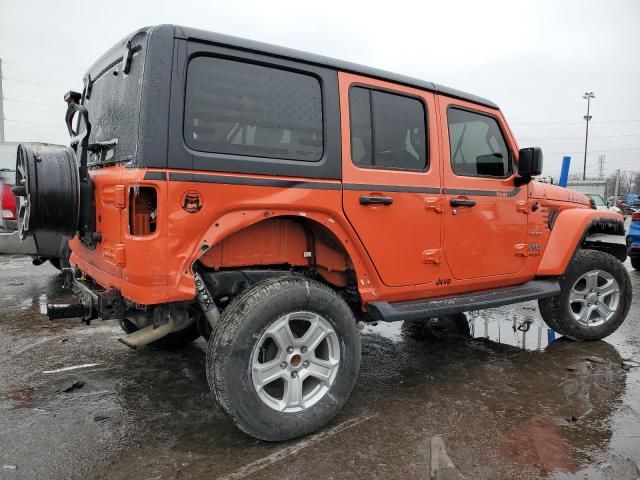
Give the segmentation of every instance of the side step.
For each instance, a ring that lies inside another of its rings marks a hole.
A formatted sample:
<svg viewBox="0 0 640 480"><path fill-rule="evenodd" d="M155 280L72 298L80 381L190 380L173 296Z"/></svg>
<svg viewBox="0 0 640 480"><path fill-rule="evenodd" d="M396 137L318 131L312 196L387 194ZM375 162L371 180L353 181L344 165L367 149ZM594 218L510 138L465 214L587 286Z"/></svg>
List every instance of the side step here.
<svg viewBox="0 0 640 480"><path fill-rule="evenodd" d="M391 303L385 302L372 302L367 305L368 314L375 320L391 322L405 320L415 320L495 307L537 299L555 296L560 293L560 284L556 281L534 280L521 285L496 289L421 300Z"/></svg>

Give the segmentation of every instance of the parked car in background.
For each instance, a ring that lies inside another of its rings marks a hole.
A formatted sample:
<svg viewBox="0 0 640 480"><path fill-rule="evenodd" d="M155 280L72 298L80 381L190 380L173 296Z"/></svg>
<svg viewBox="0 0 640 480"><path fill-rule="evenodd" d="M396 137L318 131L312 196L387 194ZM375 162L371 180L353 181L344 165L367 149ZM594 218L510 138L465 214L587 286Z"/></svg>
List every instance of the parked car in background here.
<svg viewBox="0 0 640 480"><path fill-rule="evenodd" d="M627 237L628 253L633 269L640 270L640 212L636 212L632 215Z"/></svg>
<svg viewBox="0 0 640 480"><path fill-rule="evenodd" d="M19 236L17 220L18 214L18 203L12 189L15 184L16 172L16 158L18 143L5 142L0 144L0 254L19 254L33 256L35 264L42 264L48 260L58 269L68 266L68 259L70 252L68 245L69 237L60 234L49 232L41 232L34 236L26 238L21 242ZM30 143L35 152L39 152L43 148L65 148L61 146L42 143Z"/></svg>
<svg viewBox="0 0 640 480"><path fill-rule="evenodd" d="M632 204L628 200L628 195L620 195L616 196L611 196L607 198L607 206L614 206L618 207L621 211L623 215L627 216L632 214L635 209Z"/></svg>
<svg viewBox="0 0 640 480"><path fill-rule="evenodd" d="M585 193L590 199L593 207L598 210L612 211L620 214L622 213L621 209L616 206L612 205L608 205L604 200L601 195L592 193Z"/></svg>

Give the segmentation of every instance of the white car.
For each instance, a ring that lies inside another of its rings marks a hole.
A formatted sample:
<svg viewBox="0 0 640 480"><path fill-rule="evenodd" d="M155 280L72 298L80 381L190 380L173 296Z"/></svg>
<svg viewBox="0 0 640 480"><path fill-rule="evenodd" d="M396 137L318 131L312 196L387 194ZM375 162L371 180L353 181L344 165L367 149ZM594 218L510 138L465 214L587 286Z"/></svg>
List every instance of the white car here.
<svg viewBox="0 0 640 480"><path fill-rule="evenodd" d="M611 211L617 213L622 214L621 209L614 205L608 206L601 195L588 193L586 195L590 198L593 204L597 210L604 210Z"/></svg>

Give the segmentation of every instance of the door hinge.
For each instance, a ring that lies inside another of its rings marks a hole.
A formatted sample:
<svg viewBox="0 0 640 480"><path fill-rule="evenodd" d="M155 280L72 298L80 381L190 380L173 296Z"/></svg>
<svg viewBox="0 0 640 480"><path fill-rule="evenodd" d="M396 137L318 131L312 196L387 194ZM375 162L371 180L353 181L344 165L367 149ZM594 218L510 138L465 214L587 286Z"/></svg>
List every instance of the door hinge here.
<svg viewBox="0 0 640 480"><path fill-rule="evenodd" d="M529 244L525 243L515 244L515 255L524 257L535 256L540 256L542 252L543 245L539 243Z"/></svg>
<svg viewBox="0 0 640 480"><path fill-rule="evenodd" d="M443 202L442 197L432 198L434 197L430 197L425 199L425 206L426 210L432 210L436 212L437 213L442 213L443 211Z"/></svg>
<svg viewBox="0 0 640 480"><path fill-rule="evenodd" d="M428 264L441 264L442 249L429 249L422 252L423 259L423 263Z"/></svg>
<svg viewBox="0 0 640 480"><path fill-rule="evenodd" d="M112 204L117 208L122 209L126 207L126 189L125 185L113 185L104 187L102 194L102 199L105 204Z"/></svg>
<svg viewBox="0 0 640 480"><path fill-rule="evenodd" d="M527 214L533 213L534 212L538 210L539 206L538 202L534 201L533 202L522 200L516 202L516 207L517 211Z"/></svg>
<svg viewBox="0 0 640 480"><path fill-rule="evenodd" d="M116 185L115 188L115 201L114 203L116 207L122 209L126 207L126 189L124 185Z"/></svg>

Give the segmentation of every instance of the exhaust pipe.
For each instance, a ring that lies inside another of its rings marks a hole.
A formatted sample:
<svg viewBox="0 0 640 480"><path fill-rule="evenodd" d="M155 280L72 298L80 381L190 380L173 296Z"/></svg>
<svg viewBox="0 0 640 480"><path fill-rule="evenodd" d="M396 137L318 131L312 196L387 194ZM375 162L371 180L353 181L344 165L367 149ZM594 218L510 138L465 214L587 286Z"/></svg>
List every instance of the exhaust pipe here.
<svg viewBox="0 0 640 480"><path fill-rule="evenodd" d="M142 347L151 343L165 336L174 331L175 325L173 317L169 316L168 321L160 326L156 327L152 324L134 332L124 337L117 339L124 344L134 349Z"/></svg>

